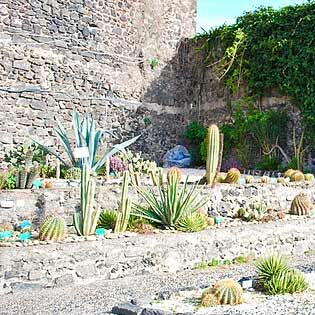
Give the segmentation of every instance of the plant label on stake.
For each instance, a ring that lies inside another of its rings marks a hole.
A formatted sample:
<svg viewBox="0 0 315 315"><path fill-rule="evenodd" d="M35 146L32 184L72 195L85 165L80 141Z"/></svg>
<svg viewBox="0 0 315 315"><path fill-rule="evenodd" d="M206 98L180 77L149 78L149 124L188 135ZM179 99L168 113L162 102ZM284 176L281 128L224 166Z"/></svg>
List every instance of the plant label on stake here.
<svg viewBox="0 0 315 315"><path fill-rule="evenodd" d="M76 159L81 159L90 157L89 156L89 151L88 147L78 147L74 149L73 154Z"/></svg>

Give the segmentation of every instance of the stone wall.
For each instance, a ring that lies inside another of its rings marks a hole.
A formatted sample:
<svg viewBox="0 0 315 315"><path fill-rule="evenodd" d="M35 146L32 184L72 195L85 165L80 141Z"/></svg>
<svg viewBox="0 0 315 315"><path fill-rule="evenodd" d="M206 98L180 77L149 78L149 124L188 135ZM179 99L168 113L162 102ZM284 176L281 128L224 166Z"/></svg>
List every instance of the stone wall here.
<svg viewBox="0 0 315 315"><path fill-rule="evenodd" d="M310 250L314 250L315 244L313 237L315 237L314 219L296 219L292 221L263 224L249 224L237 227L210 229L199 233L182 233L138 236L73 243L55 244L20 247L1 247L0 264L0 294L26 289L60 286L85 283L99 279L111 279L148 273L169 272L175 272L186 268L190 268L203 261L209 261L213 258L232 259L240 255L260 256L276 252L288 255L299 255Z"/></svg>
<svg viewBox="0 0 315 315"><path fill-rule="evenodd" d="M1 191L0 198L0 223L8 223L15 224L24 219L31 220L36 228L48 214L56 214L66 218L68 223L72 225L72 216L75 210L79 205L79 199L80 195L78 182L71 182L67 188L66 180L58 183L65 188L46 189L32 190L21 190ZM284 186L280 184L251 184L241 185L217 184L213 190L206 186L201 192L202 197L209 198L207 208L209 215L219 215L232 217L239 208L249 203L256 202L265 203L268 208L276 210L288 210L293 199L297 194L303 191L313 199L315 183L304 183L300 184L290 183ZM120 188L119 184L99 183L96 193L96 204L103 209L117 209L120 196ZM130 197L134 202L138 199L136 193L130 188ZM54 185L58 185L57 181Z"/></svg>
<svg viewBox="0 0 315 315"><path fill-rule="evenodd" d="M108 127L116 130L120 139L124 140L134 135L143 134L137 145L139 149L150 153L153 158L160 160L162 155L176 143L181 131L179 127L181 123L180 107L186 95L181 80L177 80L183 61L178 56L178 47L182 39L193 36L195 32L196 0L106 0L102 1L92 0L13 0L0 2L0 104L1 108L0 121L0 137L1 155L5 149L30 137L44 140L48 144L55 144L56 140L53 135L54 115L69 123L72 109L76 108L81 112L92 111L102 128ZM153 60L158 61L158 65L154 66Z"/></svg>

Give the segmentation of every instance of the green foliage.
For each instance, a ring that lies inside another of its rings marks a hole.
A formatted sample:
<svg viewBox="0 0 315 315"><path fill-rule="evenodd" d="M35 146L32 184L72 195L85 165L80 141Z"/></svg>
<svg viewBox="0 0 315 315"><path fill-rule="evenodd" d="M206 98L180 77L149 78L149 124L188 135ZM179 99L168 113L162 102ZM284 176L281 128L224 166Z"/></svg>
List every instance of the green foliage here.
<svg viewBox="0 0 315 315"><path fill-rule="evenodd" d="M157 197L153 192L137 187L136 188L141 197L143 198L147 205L146 207L139 204L133 204L133 215L147 219L167 228L175 228L182 217L192 214L202 207L209 201L206 197L199 201L201 188L197 189L197 184L192 185L189 189L187 183L187 177L181 189L179 187L179 183L176 177L173 175L165 186L159 182L157 187L158 195Z"/></svg>
<svg viewBox="0 0 315 315"><path fill-rule="evenodd" d="M178 221L177 226L176 224L176 229L181 231L184 232L197 232L205 229L208 225L206 216L198 212L194 212L194 213L182 216Z"/></svg>
<svg viewBox="0 0 315 315"><path fill-rule="evenodd" d="M120 144L117 144L106 150L106 152L102 154L101 158L97 158L101 143L102 138L106 135L111 135L112 133L108 130L96 130L96 122L88 112L82 119L74 108L72 125L75 139L76 148L87 147L89 152L89 156L87 159L89 167L92 171L97 172L104 164L108 158L117 153L124 150L127 147L135 142L139 137L135 137ZM61 143L68 157L69 161L67 161L59 154L52 149L39 143L36 143L39 145L49 153L56 157L65 165L69 167L76 167L83 168L84 158L76 158L71 145L71 141L64 126L57 120L57 127L55 130L57 137Z"/></svg>
<svg viewBox="0 0 315 315"><path fill-rule="evenodd" d="M32 164L32 162L36 162L42 164L46 163L45 162L45 158L46 154L45 150L38 145L34 143L27 142L25 143L17 146L9 151L5 153L4 161L11 164L14 168L17 168L23 166L28 166Z"/></svg>
<svg viewBox="0 0 315 315"><path fill-rule="evenodd" d="M8 176L7 177L6 189L12 189L16 188L16 180L15 176L13 172L9 172Z"/></svg>
<svg viewBox="0 0 315 315"><path fill-rule="evenodd" d="M39 235L39 239L43 241L53 240L54 241L58 241L63 240L66 238L67 232L67 228L65 222L62 218L54 217L47 217L43 223L40 228Z"/></svg>
<svg viewBox="0 0 315 315"><path fill-rule="evenodd" d="M158 59L154 58L153 57L150 61L150 66L152 70L155 70L159 64L159 63Z"/></svg>
<svg viewBox="0 0 315 315"><path fill-rule="evenodd" d="M64 174L64 178L68 180L79 180L81 177L81 168L77 167L72 167L68 169L67 169Z"/></svg>
<svg viewBox="0 0 315 315"><path fill-rule="evenodd" d="M117 220L117 211L113 210L106 210L102 211L99 218L98 225L99 228L103 228L107 230L111 229L112 231L113 229L114 231Z"/></svg>
<svg viewBox="0 0 315 315"><path fill-rule="evenodd" d="M49 164L44 164L46 165L40 165L39 168L39 175L44 178L52 178L56 176L56 168Z"/></svg>
<svg viewBox="0 0 315 315"><path fill-rule="evenodd" d="M252 12L247 12L236 20L235 25L224 25L209 32L198 36L196 40L200 50L207 54L206 63L212 67L218 73L218 77L224 76L225 83L232 91L236 91L243 82L247 89L247 93L259 97L266 95L272 90L277 90L283 95L288 95L301 110L303 115L307 139L314 139L315 113L315 105L314 101L315 91L314 66L315 48L314 44L315 2L311 0L299 5L287 6L277 10L270 7L261 7Z"/></svg>

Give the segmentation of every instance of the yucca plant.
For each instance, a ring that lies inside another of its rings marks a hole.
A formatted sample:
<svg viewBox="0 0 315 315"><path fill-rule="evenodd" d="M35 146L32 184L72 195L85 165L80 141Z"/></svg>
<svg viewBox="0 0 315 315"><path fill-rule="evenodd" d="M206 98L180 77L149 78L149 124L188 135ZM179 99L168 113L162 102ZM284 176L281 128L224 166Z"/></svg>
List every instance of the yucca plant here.
<svg viewBox="0 0 315 315"><path fill-rule="evenodd" d="M165 185L158 183L157 188L158 196L151 192L137 186L136 188L139 194L147 204L147 206L143 206L139 204L133 204L133 215L145 218L167 228L176 229L176 226L182 217L193 214L196 211L201 208L208 202L208 198L199 199L200 191L201 188L197 189L198 184L194 184L189 189L187 183L188 179L187 177L181 189L179 187L179 183L176 177L172 176L169 182Z"/></svg>
<svg viewBox="0 0 315 315"><path fill-rule="evenodd" d="M108 230L110 229L114 231L117 220L117 211L113 210L105 210L101 212L97 226L100 228L104 228Z"/></svg>
<svg viewBox="0 0 315 315"><path fill-rule="evenodd" d="M74 108L72 125L75 136L75 147L79 148L82 147L87 147L89 152L89 156L87 160L88 165L93 172L97 172L105 163L107 159L118 152L122 151L127 147L134 143L140 136L135 137L120 144L117 144L106 150L98 160L97 155L102 139L105 135L112 135L111 131L107 130L97 130L95 121L89 113L88 113L81 119L77 111ZM84 159L76 159L71 145L71 141L63 124L57 119L57 127L55 130L57 137L63 146L68 157L69 161L65 160L62 156L49 147L35 141L39 145L49 153L57 157L66 167L79 167L83 169Z"/></svg>

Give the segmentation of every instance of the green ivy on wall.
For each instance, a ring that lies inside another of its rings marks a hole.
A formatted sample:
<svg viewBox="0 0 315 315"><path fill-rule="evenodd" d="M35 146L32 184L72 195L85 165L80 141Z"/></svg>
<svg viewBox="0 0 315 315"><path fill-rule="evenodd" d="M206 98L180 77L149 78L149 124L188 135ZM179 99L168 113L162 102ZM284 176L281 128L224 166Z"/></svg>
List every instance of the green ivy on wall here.
<svg viewBox="0 0 315 315"><path fill-rule="evenodd" d="M209 32L199 35L195 38L200 51L206 52L206 64L214 70L219 79L223 79L228 88L233 92L237 92L240 86L246 87L246 94L257 98L266 95L275 90L282 95L289 96L293 104L297 105L301 111L306 135L309 141L315 140L315 33L315 1L307 1L305 4L284 7L278 10L268 7L262 7L252 12L248 12L238 18L234 25L224 25Z"/></svg>

